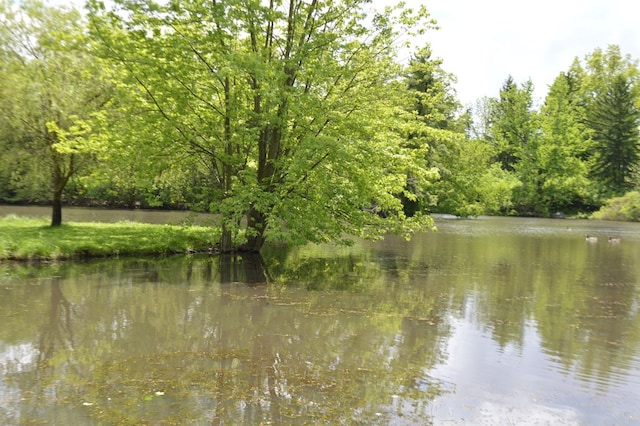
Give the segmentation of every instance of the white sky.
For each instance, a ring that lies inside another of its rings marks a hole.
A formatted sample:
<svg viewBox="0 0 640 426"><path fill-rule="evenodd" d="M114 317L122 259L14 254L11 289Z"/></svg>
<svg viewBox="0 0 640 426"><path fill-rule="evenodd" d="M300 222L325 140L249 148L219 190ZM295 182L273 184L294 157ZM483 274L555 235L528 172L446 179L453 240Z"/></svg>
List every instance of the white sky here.
<svg viewBox="0 0 640 426"><path fill-rule="evenodd" d="M538 0L534 2L510 0L406 0L407 5L414 7L425 4L433 17L439 22L440 30L430 32L426 38L431 44L434 56L443 59L443 68L457 77L458 83L456 87L459 98L463 104L469 104L484 96L498 96L500 88L508 76L512 75L518 84L530 79L534 82L536 99L542 101L550 85L560 72L567 70L576 56L582 59L597 48L606 49L611 43L620 46L622 54L630 54L633 59L640 60L640 2L633 0Z"/></svg>

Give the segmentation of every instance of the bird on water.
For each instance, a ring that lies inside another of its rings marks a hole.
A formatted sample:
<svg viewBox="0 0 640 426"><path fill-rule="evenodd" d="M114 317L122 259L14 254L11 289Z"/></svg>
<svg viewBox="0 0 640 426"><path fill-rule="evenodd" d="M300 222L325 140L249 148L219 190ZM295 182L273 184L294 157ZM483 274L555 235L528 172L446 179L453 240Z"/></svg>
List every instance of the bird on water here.
<svg viewBox="0 0 640 426"><path fill-rule="evenodd" d="M594 236L591 236L587 234L586 237L586 242L591 243L596 243L598 241L598 237Z"/></svg>

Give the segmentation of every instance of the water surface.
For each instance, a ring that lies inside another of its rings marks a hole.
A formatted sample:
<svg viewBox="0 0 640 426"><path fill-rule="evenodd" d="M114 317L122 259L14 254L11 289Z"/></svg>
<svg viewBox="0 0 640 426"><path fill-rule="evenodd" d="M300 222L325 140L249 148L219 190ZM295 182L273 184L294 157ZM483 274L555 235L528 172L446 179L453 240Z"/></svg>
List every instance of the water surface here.
<svg viewBox="0 0 640 426"><path fill-rule="evenodd" d="M640 320L639 315L640 237L638 224L589 221L500 218L483 218L471 221L439 220L439 232L417 235L410 243L394 236L378 242L358 242L354 247L310 246L294 250L271 248L260 258L185 256L156 259L116 259L106 261L39 265L1 264L0 274L0 424L331 424L507 424L628 425L640 423ZM586 233L600 237L595 245L585 242ZM622 237L620 244L608 244L607 236Z"/></svg>

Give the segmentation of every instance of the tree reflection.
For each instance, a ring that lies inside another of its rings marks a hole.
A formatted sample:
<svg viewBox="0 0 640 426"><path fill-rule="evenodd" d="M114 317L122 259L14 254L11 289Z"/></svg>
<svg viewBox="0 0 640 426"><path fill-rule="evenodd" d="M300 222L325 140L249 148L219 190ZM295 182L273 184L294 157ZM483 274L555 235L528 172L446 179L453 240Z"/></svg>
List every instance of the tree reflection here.
<svg viewBox="0 0 640 426"><path fill-rule="evenodd" d="M75 346L72 317L72 304L67 300L62 291L60 277L54 277L51 282L50 289L51 293L50 300L49 314L47 320L43 325L38 347L37 366L38 369L47 367L49 362L53 357L57 349L64 349L73 350Z"/></svg>
<svg viewBox="0 0 640 426"><path fill-rule="evenodd" d="M218 263L204 257L151 261L86 265L83 271L72 270L52 283L49 312L39 348L40 352L36 367L47 364L46 379L56 385L56 401L25 399L24 404L39 404L42 413L60 403L83 407L96 420L124 424L144 422L178 424L208 420L214 423L352 423L387 423L393 416L392 405L400 398L408 408L416 401L428 401L440 392L437 386L425 386L425 373L441 356L443 330L435 299L403 292L396 270L391 278L373 267L372 260L357 255L320 260L312 259L311 264L325 271L326 290L310 292L303 288L268 285L264 259L244 256ZM279 274L299 274L307 270L310 281L319 276L307 262L282 269L275 268ZM188 291L179 285L158 286L158 281L170 284L189 282ZM219 276L224 283L211 286L211 276ZM18 382L28 397L29 380ZM271 277L269 282L283 282L283 275ZM427 415L419 409L412 414L422 419ZM64 359L69 369L54 361Z"/></svg>
<svg viewBox="0 0 640 426"><path fill-rule="evenodd" d="M16 286L3 290L0 312L9 322L0 332L0 340L15 345L29 341L37 351L32 364L3 377L4 386L20 391L20 419L0 414L0 423L24 423L54 416L58 423L167 424L292 424L387 424L399 421L416 424L430 423L431 402L452 387L432 377L431 372L448 359L447 346L456 326L450 319L466 318L480 328L503 349L508 345L525 346L525 330L535 327L545 352L555 355L567 370L577 367L589 377L606 378L633 365L640 341L635 252L623 256L607 246L590 251L577 251L569 240L549 245L543 238L523 241L474 239L443 235L408 244L389 239L382 244L361 244L351 248L311 246L298 249L274 248L263 257L252 255L199 256L118 260L66 265L47 274L41 271L31 277L40 285ZM42 327L35 331L34 317ZM47 300L42 307L33 300ZM49 397L38 397L50 389ZM610 268L598 267L604 261ZM520 253L526 253L526 265Z"/></svg>
<svg viewBox="0 0 640 426"><path fill-rule="evenodd" d="M268 274L265 268L264 260L259 253L244 253L240 254L223 254L219 255L220 281L223 285L236 282L242 282L251 285L255 285L266 284Z"/></svg>

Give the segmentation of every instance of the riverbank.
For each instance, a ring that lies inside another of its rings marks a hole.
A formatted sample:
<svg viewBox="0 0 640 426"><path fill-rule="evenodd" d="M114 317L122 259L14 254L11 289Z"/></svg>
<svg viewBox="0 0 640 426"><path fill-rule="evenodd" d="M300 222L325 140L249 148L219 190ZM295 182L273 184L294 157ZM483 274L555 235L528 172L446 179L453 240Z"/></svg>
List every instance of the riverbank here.
<svg viewBox="0 0 640 426"><path fill-rule="evenodd" d="M216 228L197 226L157 225L128 222L110 223L71 222L55 228L50 227L47 219L22 217L10 215L0 218L0 261L15 260L41 260L46 261L103 257L167 255L180 253L207 252L212 246L212 242L218 241L219 236Z"/></svg>

